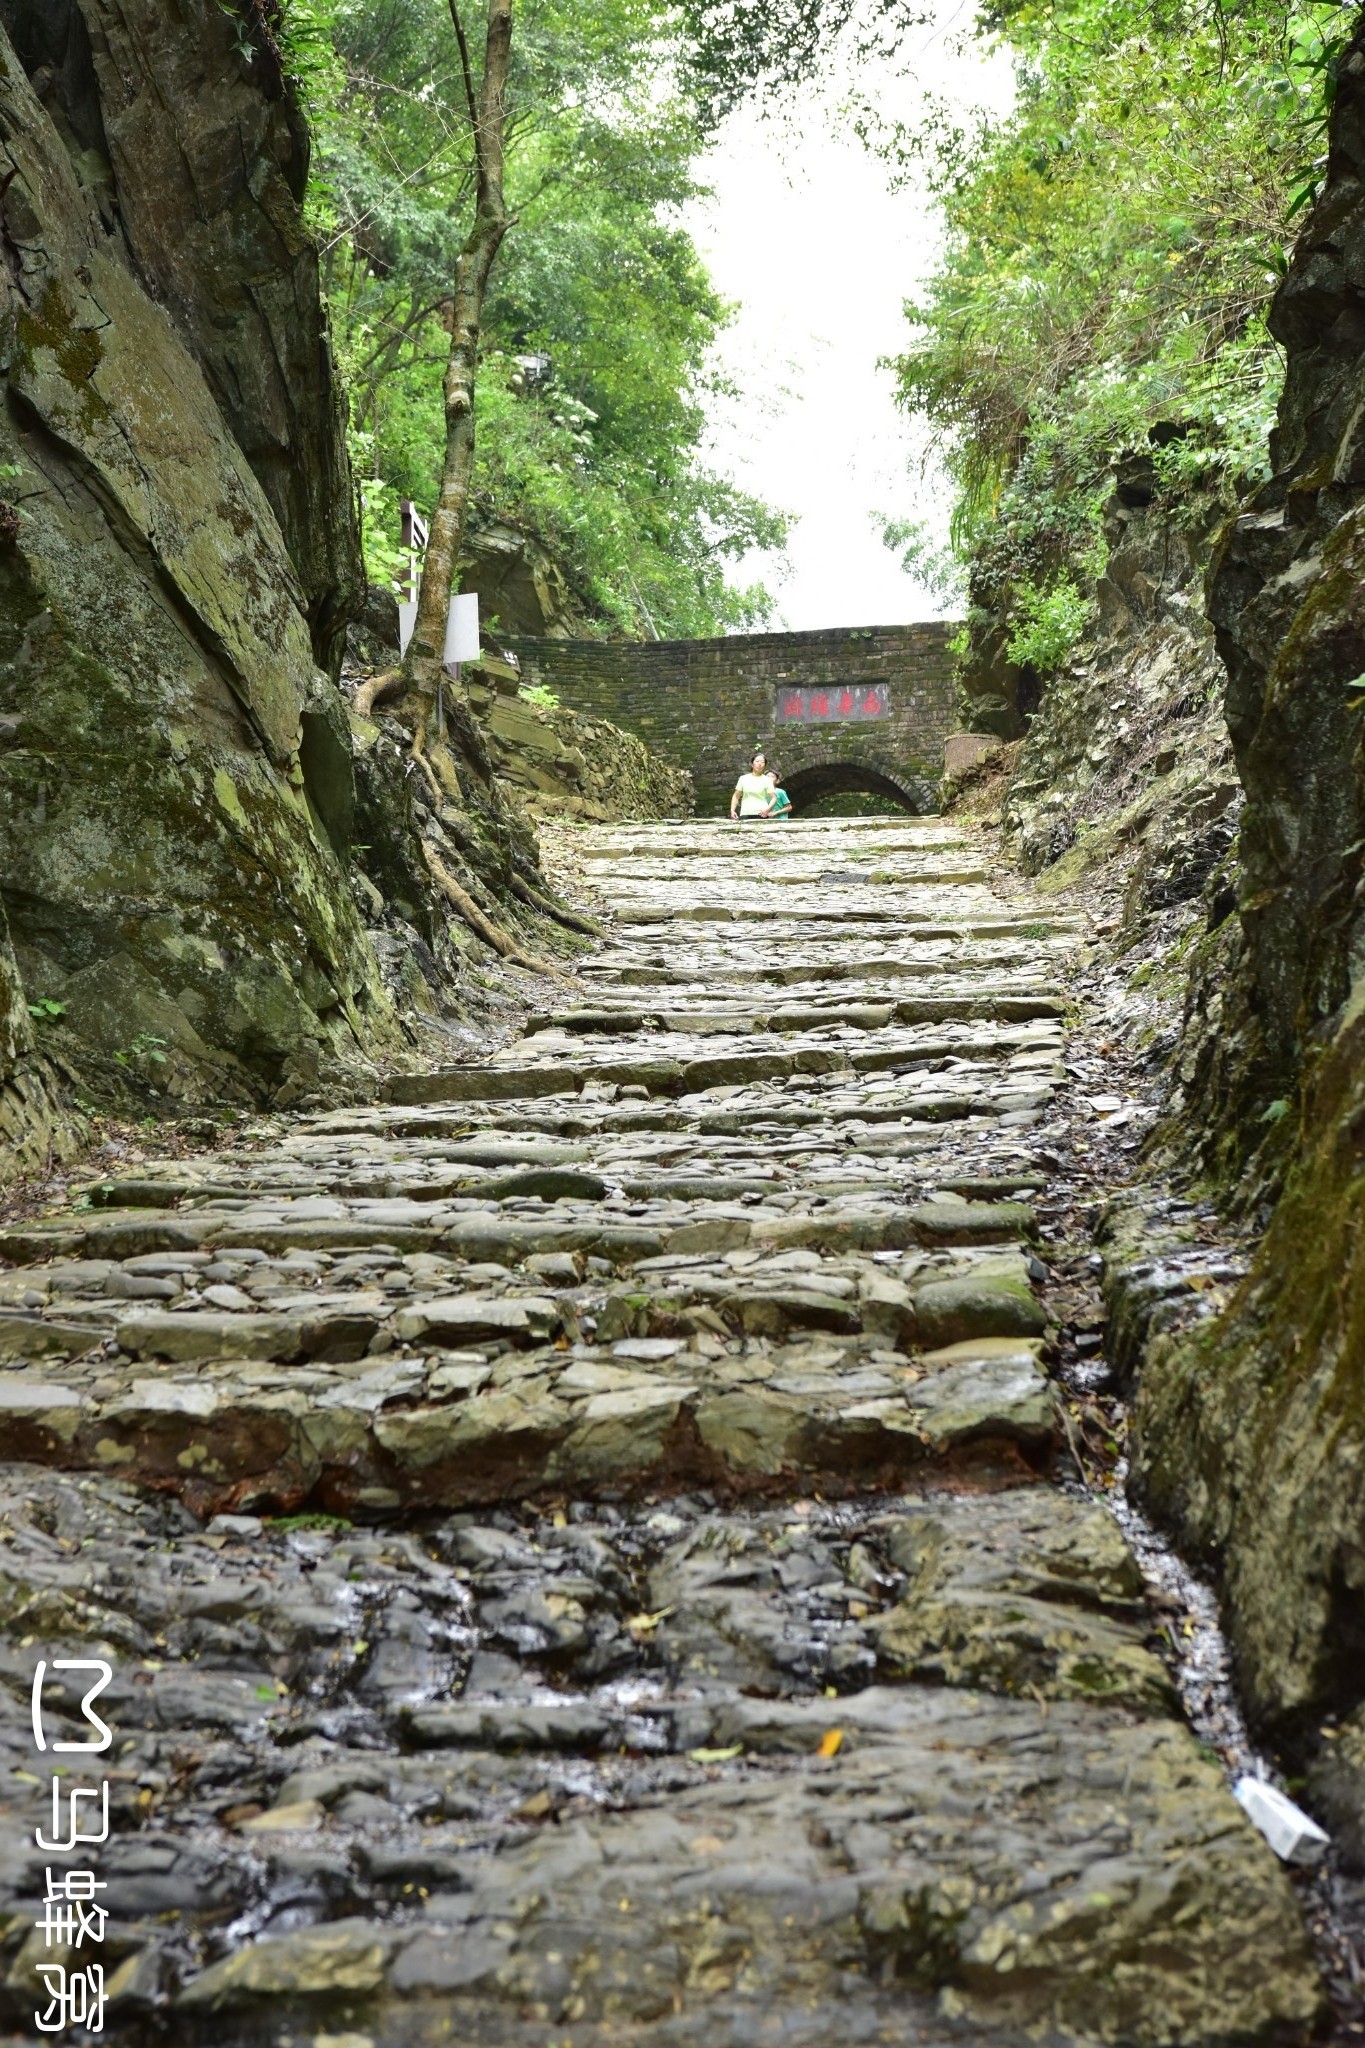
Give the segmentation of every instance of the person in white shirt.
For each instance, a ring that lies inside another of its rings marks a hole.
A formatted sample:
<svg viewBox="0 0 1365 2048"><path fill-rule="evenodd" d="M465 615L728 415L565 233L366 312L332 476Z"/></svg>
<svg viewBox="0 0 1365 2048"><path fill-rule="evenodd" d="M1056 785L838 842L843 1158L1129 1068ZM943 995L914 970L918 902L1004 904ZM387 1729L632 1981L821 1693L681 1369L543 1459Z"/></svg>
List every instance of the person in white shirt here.
<svg viewBox="0 0 1365 2048"><path fill-rule="evenodd" d="M769 815L774 791L773 779L766 773L766 757L761 751L754 754L750 772L739 777L731 799L730 816L742 822L763 819Z"/></svg>

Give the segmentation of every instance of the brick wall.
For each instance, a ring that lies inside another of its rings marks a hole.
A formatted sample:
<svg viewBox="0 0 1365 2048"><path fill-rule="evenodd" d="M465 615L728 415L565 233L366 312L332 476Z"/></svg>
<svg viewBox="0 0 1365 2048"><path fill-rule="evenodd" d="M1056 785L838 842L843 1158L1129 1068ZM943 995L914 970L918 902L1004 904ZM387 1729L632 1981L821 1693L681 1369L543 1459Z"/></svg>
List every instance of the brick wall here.
<svg viewBox="0 0 1365 2048"><path fill-rule="evenodd" d="M661 757L692 772L702 814L721 812L753 748L762 745L786 775L814 770L828 787L862 774L883 777L921 804L941 774L943 741L955 728L955 692L948 643L957 625L941 621L901 626L741 635L713 639L618 643L520 638L507 643L519 657L525 681L547 685L568 707L601 717L641 736ZM778 726L777 695L783 685L828 686L833 692L870 683L886 683L891 715L879 721Z"/></svg>

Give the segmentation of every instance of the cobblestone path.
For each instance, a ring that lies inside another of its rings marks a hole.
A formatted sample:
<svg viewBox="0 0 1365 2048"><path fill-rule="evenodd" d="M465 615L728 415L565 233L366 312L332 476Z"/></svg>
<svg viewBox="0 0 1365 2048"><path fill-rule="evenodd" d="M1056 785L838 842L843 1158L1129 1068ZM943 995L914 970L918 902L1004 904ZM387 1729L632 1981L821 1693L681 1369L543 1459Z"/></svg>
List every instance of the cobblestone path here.
<svg viewBox="0 0 1365 2048"><path fill-rule="evenodd" d="M572 834L613 922L567 1000L489 1063L396 1081L383 1105L297 1116L269 1148L165 1164L93 1190L93 1205L0 1236L4 1483L6 2010L13 2039L31 2035L45 1856L31 1845L50 1801L28 1722L36 1657L108 1655L112 1836L87 1854L107 1884L107 2038L234 2047L834 2048L927 2042L1284 2043L1304 2038L1319 1996L1292 1889L1184 1725L1152 1638L1141 1576L1113 1520L1067 1477L1028 1204L1045 1177L1031 1138L1061 1071L1065 1006L1052 981L1077 933L992 891L979 846L944 823L862 820L742 832L711 822Z"/></svg>

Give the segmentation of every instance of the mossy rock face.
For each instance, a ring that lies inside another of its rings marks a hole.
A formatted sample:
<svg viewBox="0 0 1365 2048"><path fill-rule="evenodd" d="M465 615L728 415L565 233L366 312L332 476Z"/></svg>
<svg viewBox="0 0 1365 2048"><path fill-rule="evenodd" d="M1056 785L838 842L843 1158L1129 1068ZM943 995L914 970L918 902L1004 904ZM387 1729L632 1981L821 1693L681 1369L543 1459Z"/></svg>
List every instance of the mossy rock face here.
<svg viewBox="0 0 1365 2048"><path fill-rule="evenodd" d="M65 1108L51 1064L37 1045L35 1026L8 932L3 905L0 901L0 1186L18 1175L46 1167L53 1159L70 1157L79 1146L80 1122ZM60 1020L60 1010L39 1005L43 1025L54 1029Z"/></svg>
<svg viewBox="0 0 1365 2048"><path fill-rule="evenodd" d="M1365 144L1365 36L1358 30L1343 58L1332 110L1329 173L1272 304L1269 325L1286 354L1286 375L1272 447L1274 470L1220 534L1207 577L1208 610L1227 677L1224 709L1246 802L1238 841L1243 873L1234 940L1194 975L1193 1027L1186 1032L1187 1097L1204 1128L1206 1154L1220 1166L1240 1168L1267 1138L1262 1115L1269 1103L1291 1094L1360 972L1362 846L1365 842L1365 691L1356 686L1365 667L1365 633L1359 595L1365 568L1365 468L1361 460L1359 392L1365 353L1359 322L1358 249L1365 222L1358 167Z"/></svg>
<svg viewBox="0 0 1365 2048"><path fill-rule="evenodd" d="M334 676L348 613L358 602L361 573L346 454L342 396L332 366L314 242L305 230L301 208L307 176L310 138L295 93L263 49L248 67L237 52L240 29L218 0L178 0L172 29L162 0L121 0L117 8L65 0L6 0L3 17L20 64L32 78L41 67L46 104L58 106L65 133L80 145L73 165L88 202L99 212L106 248L127 250L136 279L148 288L207 383L216 410L268 500L290 556L315 657ZM101 345L96 327L66 344L72 364Z"/></svg>
<svg viewBox="0 0 1365 2048"><path fill-rule="evenodd" d="M470 694L472 707L482 723L499 780L525 802L534 815L602 819L641 819L689 816L696 809L692 776L662 760L641 738L606 721L497 690L476 676Z"/></svg>
<svg viewBox="0 0 1365 2048"><path fill-rule="evenodd" d="M1148 1713L1174 1712L1175 1694L1163 1666L1143 1641L1148 1627L1139 1571L1113 1519L1102 1509L1047 1492L1023 1489L991 1497L938 1503L909 1511L890 1533L888 1548L908 1582L902 1598L874 1623L881 1669L897 1680L924 1679L1022 1696L1112 1700Z"/></svg>
<svg viewBox="0 0 1365 2048"><path fill-rule="evenodd" d="M12 48L0 39L6 143L15 167L7 204L24 237L25 300L8 327L6 408L0 418L0 462L16 466L17 541L0 556L0 874L17 959L28 988L67 1005L53 1039L131 1064L149 1051L159 1070L146 1076L185 1098L261 1096L302 1075L360 1065L397 1030L343 865L353 814L349 729L334 685L316 668L306 594L270 503L185 342L94 219L52 122L29 88Z"/></svg>
<svg viewBox="0 0 1365 2048"><path fill-rule="evenodd" d="M1269 325L1287 350L1287 374L1272 448L1276 469L1223 532L1209 571L1209 609L1227 672L1226 717L1247 799L1240 830L1241 902L1197 952L1179 1071L1185 1148L1193 1137L1213 1165L1242 1169L1253 1156L1262 1189L1279 1179L1284 1189L1246 1280L1221 1314L1152 1342L1137 1394L1134 1473L1151 1507L1222 1572L1225 1620L1253 1716L1311 1764L1324 1717L1359 1707L1365 1663L1365 1292L1365 980L1365 613L1365 489L1359 398L1365 351L1359 319L1358 254L1365 218L1358 167L1365 150L1365 35L1358 31L1342 61L1332 113L1328 178L1275 299Z"/></svg>
<svg viewBox="0 0 1365 2048"><path fill-rule="evenodd" d="M1358 1707L1365 1660L1365 1377L1365 1245L1358 1225L1365 1199L1360 1133L1365 1127L1365 996L1359 993L1313 1079L1299 1156L1248 1279L1224 1314L1152 1344L1138 1387L1134 1476L1146 1500L1196 1552L1221 1560L1226 1590L1224 1617L1236 1647L1239 1672L1255 1717L1292 1745L1314 1749L1323 1715Z"/></svg>
<svg viewBox="0 0 1365 2048"><path fill-rule="evenodd" d="M33 1033L24 991L10 942L2 904L0 906L0 1074L9 1074L33 1049Z"/></svg>

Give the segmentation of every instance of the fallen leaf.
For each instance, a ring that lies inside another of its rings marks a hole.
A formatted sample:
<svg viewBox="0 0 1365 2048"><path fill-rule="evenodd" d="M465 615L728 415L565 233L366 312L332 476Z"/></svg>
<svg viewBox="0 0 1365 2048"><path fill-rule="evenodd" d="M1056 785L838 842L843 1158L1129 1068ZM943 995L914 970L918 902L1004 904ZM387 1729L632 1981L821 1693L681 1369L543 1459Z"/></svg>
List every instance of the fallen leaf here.
<svg viewBox="0 0 1365 2048"><path fill-rule="evenodd" d="M641 1613L628 1618L627 1626L632 1636L637 1637L653 1633L674 1610L671 1605L652 1613Z"/></svg>
<svg viewBox="0 0 1365 2048"><path fill-rule="evenodd" d="M323 1807L316 1800L305 1800L265 1810L257 1814L244 1817L238 1825L243 1831L260 1832L313 1832L322 1826L325 1816Z"/></svg>
<svg viewBox="0 0 1365 2048"><path fill-rule="evenodd" d="M840 1749L843 1741L843 1730L836 1727L827 1731L820 1742L817 1753L820 1757L828 1759L834 1757Z"/></svg>
<svg viewBox="0 0 1365 2048"><path fill-rule="evenodd" d="M690 1760L700 1764L717 1764L733 1760L743 1753L743 1745L735 1745L727 1748L699 1748L688 1752Z"/></svg>
<svg viewBox="0 0 1365 2048"><path fill-rule="evenodd" d="M258 1801L232 1805L220 1811L217 1817L225 1826L240 1827L242 1823L259 1815L264 1810Z"/></svg>

